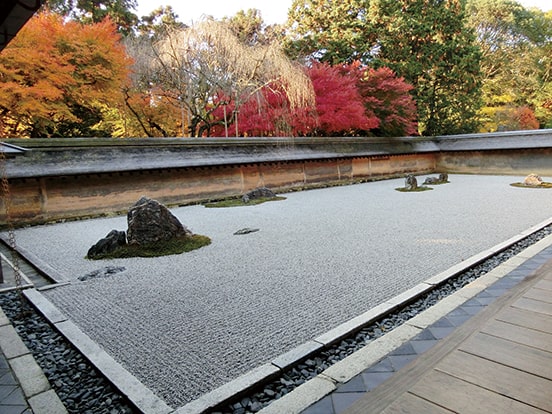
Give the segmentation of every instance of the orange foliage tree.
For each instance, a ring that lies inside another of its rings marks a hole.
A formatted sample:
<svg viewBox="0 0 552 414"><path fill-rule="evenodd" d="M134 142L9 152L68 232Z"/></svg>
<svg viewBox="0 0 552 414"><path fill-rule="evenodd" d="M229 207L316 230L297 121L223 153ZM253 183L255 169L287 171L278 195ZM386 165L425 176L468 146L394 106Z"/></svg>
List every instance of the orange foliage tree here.
<svg viewBox="0 0 552 414"><path fill-rule="evenodd" d="M104 121L104 115L124 102L122 92L123 86L127 80L130 62L121 44L115 25L109 20L87 25L71 21L64 21L62 17L52 13L45 12L37 15L27 23L18 35L0 55L0 137L110 136L113 126Z"/></svg>

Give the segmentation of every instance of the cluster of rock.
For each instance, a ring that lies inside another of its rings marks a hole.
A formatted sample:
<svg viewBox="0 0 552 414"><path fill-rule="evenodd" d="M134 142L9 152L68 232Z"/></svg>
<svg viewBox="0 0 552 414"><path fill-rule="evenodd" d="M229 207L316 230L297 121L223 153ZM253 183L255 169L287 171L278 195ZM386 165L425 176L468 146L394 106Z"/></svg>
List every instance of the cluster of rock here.
<svg viewBox="0 0 552 414"><path fill-rule="evenodd" d="M181 224L179 220L163 205L157 201L146 197L141 197L129 210L127 215L128 231L124 231L114 230L110 231L106 237L100 240L88 250L87 257L91 259L97 258L112 253L122 246L127 244L138 245L148 245L194 235L191 231Z"/></svg>
<svg viewBox="0 0 552 414"><path fill-rule="evenodd" d="M443 184L448 182L448 174L446 173L442 173L437 177L427 177L425 181L424 180L424 185L428 185Z"/></svg>
<svg viewBox="0 0 552 414"><path fill-rule="evenodd" d="M416 177L412 174L407 174L405 178L405 187L399 190L404 191L416 191L418 188L425 189L430 189L423 186L430 185L434 185L448 183L448 173L442 173L437 177L427 177L423 184L422 188L418 186L418 182Z"/></svg>
<svg viewBox="0 0 552 414"><path fill-rule="evenodd" d="M106 266L104 268L92 271L82 276L78 277L78 280L85 281L90 279L101 278L106 278L125 271L127 268L120 266Z"/></svg>
<svg viewBox="0 0 552 414"><path fill-rule="evenodd" d="M276 195L273 191L266 187L260 187L255 189L248 192L242 196L242 200L245 204L252 200L262 198L274 198L277 196Z"/></svg>

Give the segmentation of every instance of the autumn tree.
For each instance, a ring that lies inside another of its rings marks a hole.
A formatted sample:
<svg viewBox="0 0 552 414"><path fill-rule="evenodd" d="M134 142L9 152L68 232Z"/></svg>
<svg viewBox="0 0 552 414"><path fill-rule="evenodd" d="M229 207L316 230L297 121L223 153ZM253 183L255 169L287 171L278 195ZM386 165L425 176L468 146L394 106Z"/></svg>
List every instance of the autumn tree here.
<svg viewBox="0 0 552 414"><path fill-rule="evenodd" d="M358 90L355 77L343 74L340 67L330 65L326 63L313 62L305 71L311 80L315 95L315 107L298 107L292 108L281 88L276 84L269 85L253 96L241 106L240 111L241 118L245 120L240 123L239 130L242 135L255 136L351 136L366 135L369 130L378 127L380 121L371 113L367 113L361 96Z"/></svg>
<svg viewBox="0 0 552 414"><path fill-rule="evenodd" d="M229 28L227 24L209 19L198 23L188 28L172 31L159 41L153 42L148 52L142 51L140 58L133 56L142 70L137 70L143 81L148 83L152 89L179 108L182 115L182 126L187 125L189 135L194 136L209 135L211 129L219 120L213 121L213 112L220 106L227 106L232 103L234 110L229 113L223 122L227 125L232 123L239 132L238 116L241 105L264 86L276 82L280 84L292 107L308 105L313 98L312 86L307 76L298 67L288 60L277 44L272 43L268 45L247 45L241 42ZM184 129L182 135L186 135Z"/></svg>
<svg viewBox="0 0 552 414"><path fill-rule="evenodd" d="M66 21L60 16L48 12L35 15L0 55L0 134L5 137L101 136L111 135L110 126L103 122L105 114L112 108L117 108L122 102L121 89L127 78L129 62L113 23L108 20L87 26L73 21Z"/></svg>
<svg viewBox="0 0 552 414"><path fill-rule="evenodd" d="M379 127L370 133L379 136L405 136L417 134L417 113L416 104L410 92L413 90L413 86L407 83L403 78L399 77L390 69L386 67L375 69L356 61L351 64L342 66L342 72L356 79L356 85L364 103L365 110L368 114L372 114L379 119Z"/></svg>
<svg viewBox="0 0 552 414"><path fill-rule="evenodd" d="M472 132L477 129L477 112L480 106L480 53L472 30L466 26L464 0L371 0L371 18L374 26L378 28L378 50L376 56L378 64L389 67L414 87L413 94L417 104L419 129L423 135L434 135Z"/></svg>
<svg viewBox="0 0 552 414"><path fill-rule="evenodd" d="M357 78L348 74L343 74L340 67L327 64L314 63L307 71L312 81L316 96L316 109L319 120L317 128L313 135L324 136L345 136L366 135L367 131L377 128L380 122L373 112L366 110L362 97L357 87Z"/></svg>

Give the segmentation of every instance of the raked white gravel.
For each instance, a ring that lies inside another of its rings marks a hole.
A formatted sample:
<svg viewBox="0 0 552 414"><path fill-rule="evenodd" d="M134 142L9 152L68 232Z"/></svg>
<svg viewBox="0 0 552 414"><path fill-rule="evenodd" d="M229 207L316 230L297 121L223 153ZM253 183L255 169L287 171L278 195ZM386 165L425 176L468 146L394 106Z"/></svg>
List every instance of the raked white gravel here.
<svg viewBox="0 0 552 414"><path fill-rule="evenodd" d="M17 231L17 242L71 279L72 284L42 292L86 333L132 373L170 405L176 408L387 300L426 279L552 216L552 190L516 188L508 185L524 177L451 175L449 184L434 186L432 192L402 193L393 189L404 186L404 180L400 179L285 194L286 200L239 208L208 209L200 205L172 209L173 213L195 233L206 235L212 239L211 245L189 253L152 259L124 259L108 261L89 261L84 258L89 247L113 229L126 230L126 217L96 219L22 229ZM78 276L108 265L124 266L128 270L113 277L79 282ZM259 228L258 232L242 235L232 235L244 227Z"/></svg>

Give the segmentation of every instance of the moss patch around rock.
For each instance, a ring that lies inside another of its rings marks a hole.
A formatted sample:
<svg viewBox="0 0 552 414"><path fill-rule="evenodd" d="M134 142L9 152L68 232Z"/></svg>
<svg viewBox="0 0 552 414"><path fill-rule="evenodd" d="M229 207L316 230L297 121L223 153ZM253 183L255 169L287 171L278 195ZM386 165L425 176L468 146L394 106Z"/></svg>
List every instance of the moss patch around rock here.
<svg viewBox="0 0 552 414"><path fill-rule="evenodd" d="M552 183L548 182L543 182L539 185L536 186L532 185L527 185L521 182L517 182L519 183L514 183L510 184L511 186L521 188L535 188L539 189L544 188L552 188Z"/></svg>
<svg viewBox="0 0 552 414"><path fill-rule="evenodd" d="M415 189L411 190L405 187L403 187L395 188L396 191L403 192L421 192L431 190L433 190L433 188L428 187L424 186L420 186Z"/></svg>
<svg viewBox="0 0 552 414"><path fill-rule="evenodd" d="M155 257L179 254L201 248L210 244L211 240L209 237L201 235L192 235L192 236L173 239L163 243L159 243L148 245L129 245L129 244L122 246L115 251L109 254L86 258L93 260L138 257Z"/></svg>
<svg viewBox="0 0 552 414"><path fill-rule="evenodd" d="M278 201L285 200L285 197L278 196L278 197L259 198L250 200L248 203L244 203L241 198L236 198L223 200L219 201L211 202L203 204L206 208L213 208L234 207L249 206L256 205L271 201Z"/></svg>

